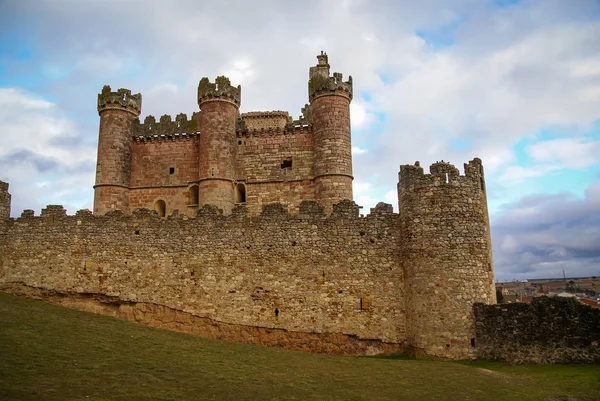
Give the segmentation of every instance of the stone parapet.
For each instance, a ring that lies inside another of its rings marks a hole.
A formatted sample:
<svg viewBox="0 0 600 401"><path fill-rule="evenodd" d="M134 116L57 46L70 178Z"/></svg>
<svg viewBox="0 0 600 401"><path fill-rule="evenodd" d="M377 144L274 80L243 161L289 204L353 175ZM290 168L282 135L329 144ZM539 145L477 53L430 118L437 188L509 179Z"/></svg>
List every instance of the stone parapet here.
<svg viewBox="0 0 600 401"><path fill-rule="evenodd" d="M170 115L162 115L158 123L153 115L148 115L141 124L139 120L135 120L132 125L132 134L134 138L146 137L150 138L158 136L172 136L176 134L180 136L184 134L192 135L199 132L197 113L194 113L188 121L187 114L181 113L176 116L174 122Z"/></svg>
<svg viewBox="0 0 600 401"><path fill-rule="evenodd" d="M241 84L236 87L232 86L230 80L224 76L220 76L215 79L215 83L211 83L207 77L202 78L199 83L198 90L198 105L200 106L205 102L217 100L230 102L239 107L241 102Z"/></svg>
<svg viewBox="0 0 600 401"><path fill-rule="evenodd" d="M312 102L316 97L327 95L338 95L346 97L351 100L353 96L353 87L352 78L350 75L347 81L343 81L342 73L334 72L332 77L330 74L330 66L328 63L328 57L326 53L321 52L321 55L317 56L318 60L317 66L311 67L309 73L308 91L309 95L309 100Z"/></svg>
<svg viewBox="0 0 600 401"><path fill-rule="evenodd" d="M102 90L102 91L98 96L98 104L97 108L99 113L103 112L104 110L113 109L126 111L135 115L136 117L140 115L142 104L142 96L140 93L132 95L130 90L122 88L118 89L116 92L112 92L110 85L105 85Z"/></svg>

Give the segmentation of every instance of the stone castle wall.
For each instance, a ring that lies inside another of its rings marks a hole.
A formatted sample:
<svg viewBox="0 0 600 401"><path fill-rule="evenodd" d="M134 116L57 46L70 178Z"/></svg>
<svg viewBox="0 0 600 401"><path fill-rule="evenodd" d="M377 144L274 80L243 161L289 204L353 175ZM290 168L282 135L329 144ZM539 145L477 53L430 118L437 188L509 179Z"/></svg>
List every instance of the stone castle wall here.
<svg viewBox="0 0 600 401"><path fill-rule="evenodd" d="M173 210L178 210L182 213L192 215L196 214L196 208L191 205L195 202L190 198L189 189L189 182L198 182L198 136L189 136L185 138L167 139L157 139L145 142L135 141L132 147L131 176L131 184L129 194L129 212L139 208L153 209L156 200L161 199L166 202L166 215L171 214Z"/></svg>
<svg viewBox="0 0 600 401"><path fill-rule="evenodd" d="M396 352L402 349L406 338L403 276L399 259L398 215L394 214L390 205L381 204L366 217L358 217L358 207L352 202L337 204L331 216L326 217L316 202L303 202L297 216L289 215L285 207L277 204L266 206L260 216L248 217L242 207L235 208L231 216L221 216L213 206L203 207L195 218L179 215L163 218L144 209L128 215L115 212L100 217L83 210L69 217L61 206L50 206L37 218L28 210L20 218L7 220L0 246L2 258L0 281L4 286L15 283L60 293L102 295L128 304L153 305L210 321L226 330L230 326L279 330L290 333L290 338L338 335L356 342L369 341L369 348L348 348L344 353L381 353L393 345ZM285 346L278 334L272 345L263 335L263 345Z"/></svg>
<svg viewBox="0 0 600 401"><path fill-rule="evenodd" d="M250 214L259 214L264 205L277 202L287 206L291 212L297 213L301 201L315 199L313 183L313 137L311 127L299 127L283 130L264 130L248 131L243 135L238 135L238 151L236 165L236 180L246 182L246 188L248 209Z"/></svg>
<svg viewBox="0 0 600 401"><path fill-rule="evenodd" d="M514 363L600 363L600 310L583 304L572 298L541 297L533 299L531 303L522 303L495 305L475 304L474 310L476 322L477 355L486 359Z"/></svg>

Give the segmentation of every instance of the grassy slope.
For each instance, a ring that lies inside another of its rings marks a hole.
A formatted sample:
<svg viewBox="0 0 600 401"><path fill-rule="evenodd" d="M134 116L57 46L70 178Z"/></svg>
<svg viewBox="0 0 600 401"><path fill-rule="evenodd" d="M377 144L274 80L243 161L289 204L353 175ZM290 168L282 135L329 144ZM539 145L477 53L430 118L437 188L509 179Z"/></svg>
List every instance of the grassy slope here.
<svg viewBox="0 0 600 401"><path fill-rule="evenodd" d="M588 400L600 400L600 366L512 366L480 362L438 362L380 358L341 357L295 352L210 340L180 333L169 332L0 293L0 400L245 400L319 399L324 400L547 400L554 396L569 395Z"/></svg>

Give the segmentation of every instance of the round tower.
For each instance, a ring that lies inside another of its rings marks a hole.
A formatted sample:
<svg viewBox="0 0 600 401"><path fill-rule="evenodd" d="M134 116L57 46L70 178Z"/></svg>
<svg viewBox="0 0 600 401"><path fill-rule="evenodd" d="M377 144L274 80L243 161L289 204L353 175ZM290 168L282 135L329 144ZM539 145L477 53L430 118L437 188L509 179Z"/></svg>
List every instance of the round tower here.
<svg viewBox="0 0 600 401"><path fill-rule="evenodd" d="M430 167L430 174L425 174L417 161L414 166L404 165L400 167L398 188L401 231L401 260L405 281L407 336L407 342L417 357L432 358L466 359L474 356L475 328L473 304L479 302L490 304L496 302L484 178L481 160L477 158L465 165L465 175L461 176L457 168L446 162L437 162Z"/></svg>
<svg viewBox="0 0 600 401"><path fill-rule="evenodd" d="M317 57L319 64L310 68L308 88L313 127L313 146L315 195L317 200L322 204L326 212L331 212L332 205L344 199L353 200L352 188L352 163L350 117L350 103L352 99L352 77L350 76L347 82L343 82L341 73L335 73L330 77L330 67L327 55L322 51Z"/></svg>
<svg viewBox="0 0 600 401"><path fill-rule="evenodd" d="M132 95L130 90L122 89L112 93L110 86L106 85L98 96L98 112L100 116L100 122L97 163L94 200L94 213L101 215L112 210L121 210L128 213L128 198L131 157L132 129L132 123L140 116L142 99L141 94Z"/></svg>
<svg viewBox="0 0 600 401"><path fill-rule="evenodd" d="M199 196L199 207L208 204L212 204L223 210L224 214L230 214L235 204L234 194L235 176L235 162L237 149L236 142L236 123L239 110L241 95L241 86L233 87L227 77L219 76L212 84L207 77L200 79L198 90L198 104L200 108L199 121L200 128L199 155L199 180L198 184Z"/></svg>

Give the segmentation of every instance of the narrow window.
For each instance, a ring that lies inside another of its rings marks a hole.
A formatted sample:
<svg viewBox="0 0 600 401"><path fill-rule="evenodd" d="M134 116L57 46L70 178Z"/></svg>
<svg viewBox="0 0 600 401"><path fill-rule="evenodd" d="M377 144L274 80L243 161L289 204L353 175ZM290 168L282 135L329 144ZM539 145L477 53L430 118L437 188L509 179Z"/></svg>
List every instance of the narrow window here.
<svg viewBox="0 0 600 401"><path fill-rule="evenodd" d="M174 167L170 167L169 170L169 174L172 175L175 173L175 169Z"/></svg>
<svg viewBox="0 0 600 401"><path fill-rule="evenodd" d="M216 176L215 175L215 169L213 166L210 171L211 178L212 177Z"/></svg>
<svg viewBox="0 0 600 401"><path fill-rule="evenodd" d="M158 213L159 217L165 217L166 213L166 204L164 200L159 200L155 202L154 206L154 210Z"/></svg>
<svg viewBox="0 0 600 401"><path fill-rule="evenodd" d="M291 159L287 159L282 162L281 167L283 169L287 168L291 168L292 166L292 161Z"/></svg>
<svg viewBox="0 0 600 401"><path fill-rule="evenodd" d="M448 183L449 181L449 177L448 173L445 173L445 182Z"/></svg>

